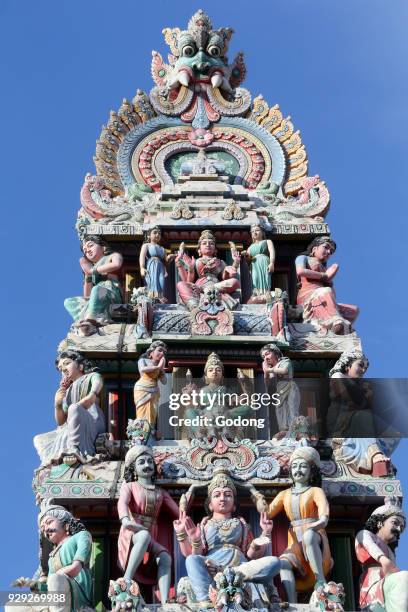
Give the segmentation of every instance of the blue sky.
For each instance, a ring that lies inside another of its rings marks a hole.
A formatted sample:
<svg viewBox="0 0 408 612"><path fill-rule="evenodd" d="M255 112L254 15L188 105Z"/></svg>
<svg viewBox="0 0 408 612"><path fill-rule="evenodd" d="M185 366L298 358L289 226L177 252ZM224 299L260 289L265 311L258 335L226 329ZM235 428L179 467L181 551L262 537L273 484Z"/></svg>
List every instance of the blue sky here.
<svg viewBox="0 0 408 612"><path fill-rule="evenodd" d="M70 320L62 305L64 298L80 292L79 249L74 227L84 173L93 170L94 143L111 109L118 109L123 97L131 98L138 87L147 91L153 86L150 75L151 49L168 54L160 31L167 26L185 27L192 13L200 7L209 13L215 27L232 26L235 30L229 57L239 50L245 51L248 74L245 86L255 95L261 92L270 105L277 103L301 131L308 152L311 173L319 173L331 191L332 205L328 220L338 247L334 260L342 266L335 282L339 300L360 305L362 311L356 326L371 364L369 374L373 377L406 377L405 351L407 346L405 266L406 235L407 97L408 82L406 25L408 16L408 4L403 0L259 0L254 4L243 0L190 2L157 0L152 4L133 1L80 0L0 0L0 58L2 122L1 161L3 217L0 229L4 257L2 311L3 434L0 455L3 488L1 590L19 575L30 575L37 563L36 514L31 487L32 472L38 463L31 441L34 434L53 428L53 396L59 379L53 365L56 347L68 328ZM408 478L402 468L408 452L404 442L393 457L407 488ZM400 566L408 569L408 535L404 535L398 551Z"/></svg>

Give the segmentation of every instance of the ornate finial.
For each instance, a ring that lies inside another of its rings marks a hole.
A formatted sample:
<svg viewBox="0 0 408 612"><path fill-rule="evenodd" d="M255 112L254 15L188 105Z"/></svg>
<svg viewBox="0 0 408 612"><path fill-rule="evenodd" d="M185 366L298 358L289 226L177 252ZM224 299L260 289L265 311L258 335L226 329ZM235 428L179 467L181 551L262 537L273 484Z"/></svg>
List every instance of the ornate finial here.
<svg viewBox="0 0 408 612"><path fill-rule="evenodd" d="M234 483L230 476L227 468L221 466L216 468L215 468L212 479L208 487L208 494L210 498L215 488L224 488L229 487L233 492L235 498L237 495L236 488Z"/></svg>

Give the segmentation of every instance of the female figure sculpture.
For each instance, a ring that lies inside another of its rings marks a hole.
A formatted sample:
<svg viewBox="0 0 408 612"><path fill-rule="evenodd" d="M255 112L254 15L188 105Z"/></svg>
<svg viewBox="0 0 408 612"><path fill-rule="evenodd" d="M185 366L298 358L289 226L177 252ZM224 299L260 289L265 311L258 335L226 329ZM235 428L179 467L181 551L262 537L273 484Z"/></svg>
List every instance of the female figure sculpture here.
<svg viewBox="0 0 408 612"><path fill-rule="evenodd" d="M268 584L280 570L280 561L276 557L264 555L272 529L272 522L268 520L265 513L261 513L260 523L263 537L254 540L249 526L241 516L234 516L237 495L235 485L224 468L217 468L208 487L208 495L207 504L209 515L196 526L192 520L184 511L180 511L180 518L173 523L182 554L186 557L186 568L192 587L201 609L214 608L209 598L210 587L214 584L213 577L217 572L230 568L242 574L245 581Z"/></svg>
<svg viewBox="0 0 408 612"><path fill-rule="evenodd" d="M123 302L120 286L119 274L123 261L122 255L118 253L109 253L106 242L98 236L87 236L82 244L84 256L80 258L80 265L84 273L84 282L83 297L77 297L67 298L64 303L65 307L74 320L76 326L80 329L85 336L95 333L97 327L110 322L109 311L109 305Z"/></svg>
<svg viewBox="0 0 408 612"><path fill-rule="evenodd" d="M329 506L325 493L321 487L320 460L319 454L314 448L304 446L296 449L292 454L290 460L290 472L294 486L279 493L269 506L268 517L273 518L283 510L290 521L287 548L280 556L282 566L281 579L286 591L290 603L297 603L297 591L306 591L325 583L325 577L332 566L332 562L327 536L325 530L329 517Z"/></svg>
<svg viewBox="0 0 408 612"><path fill-rule="evenodd" d="M171 558L167 550L157 541L158 533L157 519L162 509L167 510L173 520L179 517L178 507L169 494L155 484L155 465L151 448L144 446L134 446L126 453L124 481L122 485L118 502L118 513L121 526L118 543L118 563L124 574L124 578L130 587L133 578L141 582L154 583L157 569L157 579L162 605L167 601L170 587L171 575ZM141 568L140 566L147 552L149 556L148 563Z"/></svg>
<svg viewBox="0 0 408 612"><path fill-rule="evenodd" d="M330 391L331 401L327 416L327 431L332 433L332 442L336 458L341 460L355 469L364 473L370 473L374 476L387 476L390 462L381 449L376 438L371 404L372 394L369 384L364 382L362 378L369 366L368 358L360 351L349 351L342 354L330 372L331 380Z"/></svg>
<svg viewBox="0 0 408 612"><path fill-rule="evenodd" d="M266 239L264 230L258 225L252 225L251 230L252 244L244 254L247 258L251 268L252 294L247 303L260 303L265 301L266 295L271 291L272 281L272 273L274 270L275 252L272 240Z"/></svg>
<svg viewBox="0 0 408 612"><path fill-rule="evenodd" d="M136 418L146 419L153 428L155 427L157 418L160 397L160 393L158 383L166 384L165 365L165 356L167 352L167 346L161 341L154 341L142 356L138 359L138 368L140 376L134 387L134 399L136 410Z"/></svg>
<svg viewBox="0 0 408 612"><path fill-rule="evenodd" d="M272 381L276 381L276 390L279 395L279 405L276 406L276 414L279 431L288 431L294 418L299 417L300 397L300 391L293 379L293 366L290 359L284 356L280 350L276 345L271 343L266 345L262 348L260 353L263 360L262 366L264 374L265 382L267 388Z"/></svg>
<svg viewBox="0 0 408 612"><path fill-rule="evenodd" d="M215 238L210 230L204 230L201 234L198 243L199 258L196 260L187 256L184 250L184 243L182 243L175 259L177 269L181 280L177 284L178 293L183 304L191 310L199 304L200 295L206 286L210 284L220 291L223 300L229 309L233 309L237 302L230 294L240 288L240 282L236 277L240 262L240 256L233 245L231 251L234 265L227 266L225 262L216 257L216 249Z"/></svg>
<svg viewBox="0 0 408 612"><path fill-rule="evenodd" d="M70 464L78 462L84 463L95 454L95 441L98 435L106 430L104 415L100 407L100 398L103 385L103 377L95 371L93 364L77 351L68 350L61 353L58 359L58 369L62 372L63 377L55 396L55 418L58 425L57 429L51 432L37 435L34 439L34 445L41 458L41 464L57 463L61 461Z"/></svg>
<svg viewBox="0 0 408 612"><path fill-rule="evenodd" d="M166 255L165 249L160 245L161 235L160 227L156 226L147 231L147 239L141 248L139 260L140 266L140 273L145 282L147 289L147 295L154 300L161 302L168 301L164 298L165 280L168 275L166 269L166 262L171 261L176 255Z"/></svg>
<svg viewBox="0 0 408 612"><path fill-rule="evenodd" d="M329 258L336 249L335 241L323 236L314 239L304 254L296 258L295 265L300 286L297 297L297 303L303 305L303 320L312 322L337 334L348 334L351 330L351 325L357 317L359 310L357 306L337 303L333 285L333 279L338 272L339 264L326 265Z"/></svg>

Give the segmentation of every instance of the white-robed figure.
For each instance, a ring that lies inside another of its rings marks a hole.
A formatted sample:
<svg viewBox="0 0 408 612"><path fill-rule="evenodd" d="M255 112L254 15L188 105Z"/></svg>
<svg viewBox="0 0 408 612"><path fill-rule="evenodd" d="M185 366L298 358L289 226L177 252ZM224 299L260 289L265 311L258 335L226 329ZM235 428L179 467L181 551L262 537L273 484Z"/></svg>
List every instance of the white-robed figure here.
<svg viewBox="0 0 408 612"><path fill-rule="evenodd" d="M79 462L84 463L91 457L95 455L95 443L97 436L106 430L104 415L100 407L100 397L103 386L103 378L99 373L95 372L93 364L77 351L68 350L61 353L57 361L57 367L64 374L55 396L55 418L58 425L56 430L35 436L34 445L41 459L41 464L45 465L62 461L68 464Z"/></svg>
<svg viewBox="0 0 408 612"><path fill-rule="evenodd" d="M355 546L357 558L362 565L363 571L360 581L360 597L359 601L360 609L366 612L408 612L408 571L400 571L396 564L395 550L398 544L399 538L406 526L406 516L401 507L398 498L389 497L384 500L384 505L374 510L363 529L356 535Z"/></svg>

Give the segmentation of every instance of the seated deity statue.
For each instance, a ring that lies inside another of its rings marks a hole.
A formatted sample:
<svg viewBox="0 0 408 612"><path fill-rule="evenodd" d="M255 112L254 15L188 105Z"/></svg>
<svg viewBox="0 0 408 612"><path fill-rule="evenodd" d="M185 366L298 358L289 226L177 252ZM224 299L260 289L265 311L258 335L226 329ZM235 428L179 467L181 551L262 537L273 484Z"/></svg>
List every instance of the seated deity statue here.
<svg viewBox="0 0 408 612"><path fill-rule="evenodd" d="M144 280L147 290L146 294L149 298L162 303L167 301L164 296L165 284L168 274L166 268L166 264L176 257L172 254L166 255L165 248L160 245L161 235L160 227L156 226L150 229L147 233L147 240L142 246L139 259L141 276Z"/></svg>
<svg viewBox="0 0 408 612"><path fill-rule="evenodd" d="M399 539L406 526L406 516L402 509L398 498L389 497L384 500L384 505L375 509L366 523L364 529L357 533L355 544L355 548L357 559L361 563L363 572L360 579L360 593L359 602L360 610L367 612L408 612L408 571L401 571L396 564L395 550L398 545Z"/></svg>
<svg viewBox="0 0 408 612"><path fill-rule="evenodd" d="M276 345L271 343L264 346L261 350L261 356L263 360L262 366L264 374L266 388L268 389L271 383L276 383L276 391L279 395L279 404L275 408L279 432L289 431L292 421L299 416L300 400L300 392L296 383L293 379L294 372L292 363L290 359L284 356L280 350Z"/></svg>
<svg viewBox="0 0 408 612"><path fill-rule="evenodd" d="M91 362L76 350L67 350L60 354L57 361L57 366L63 375L60 386L55 395L55 418L58 425L56 430L35 436L34 445L41 459L41 465L64 462L69 465L88 462L96 455L95 442L98 435L106 431L105 418L100 406L100 399L103 386L103 379Z"/></svg>
<svg viewBox="0 0 408 612"><path fill-rule="evenodd" d="M311 322L336 334L349 334L352 330L351 325L358 316L359 310L357 306L337 303L333 283L333 279L337 273L339 268L338 264L333 264L327 268L327 262L329 258L336 250L336 243L328 237L322 236L314 239L305 253L297 257L295 263L299 286L297 298L297 303L303 306L303 321Z"/></svg>
<svg viewBox="0 0 408 612"><path fill-rule="evenodd" d="M87 236L82 243L82 248L84 256L80 258L80 265L84 275L83 297L77 297L67 298L63 304L74 320L74 328L83 335L90 335L97 332L97 328L111 322L109 314L109 305L123 302L119 279L119 273L122 267L123 259L121 254L115 252L111 253L105 241L98 236Z"/></svg>
<svg viewBox="0 0 408 612"><path fill-rule="evenodd" d="M166 364L165 358L167 351L167 346L162 341L158 340L153 342L146 351L138 360L138 368L140 377L135 384L134 389L134 399L137 419L145 419L150 425L155 433L160 399L159 382L166 384L165 366Z"/></svg>
<svg viewBox="0 0 408 612"><path fill-rule="evenodd" d="M327 535L325 529L328 523L329 515L329 504L321 485L320 462L319 454L314 448L307 446L300 446L292 454L290 460L290 474L293 481L293 486L279 493L271 503L268 510L268 517L273 518L283 510L290 522L287 549L280 555L281 565L281 579L286 592L289 603L297 603L297 592L303 592L318 588L326 583L326 576L333 565Z"/></svg>
<svg viewBox="0 0 408 612"><path fill-rule="evenodd" d="M199 258L189 257L184 251L184 243L181 244L175 260L179 276L182 280L177 283L178 294L182 303L191 310L198 306L201 294L207 284L211 284L220 291L223 300L230 310L236 307L237 301L231 294L240 289L240 283L237 277L237 273L240 263L240 256L235 247L231 246L233 265L228 265L216 256L216 246L214 234L209 230L204 230L201 234L198 243Z"/></svg>
<svg viewBox="0 0 408 612"><path fill-rule="evenodd" d="M158 538L159 533L157 521L161 511L165 510L173 520L179 517L179 511L178 507L169 494L155 484L156 469L151 448L141 445L132 447L126 454L124 480L120 492L118 503L118 514L121 525L118 542L118 565L124 573L124 578L130 589L133 579L142 583L158 584L162 605L166 602L169 594L171 578L171 556L164 546L159 543ZM146 553L148 557L147 563L143 563Z"/></svg>
<svg viewBox="0 0 408 612"><path fill-rule="evenodd" d="M217 468L209 485L207 502L208 514L197 527L185 511L180 511L180 518L174 521L174 526L182 554L186 557L186 568L189 580L200 609L213 608L213 603L210 599L211 588L217 587L214 578L220 572L230 570L246 582L269 585L280 570L281 564L277 557L264 555L271 536L272 522L267 518L266 513L261 513L260 522L262 536L254 540L249 526L243 517L235 515L237 496L235 484L224 468Z"/></svg>
<svg viewBox="0 0 408 612"><path fill-rule="evenodd" d="M335 457L360 472L369 473L377 477L389 475L390 460L385 456L381 446L381 441L375 437L375 428L372 410L372 391L369 384L362 379L369 365L368 359L361 351L353 350L342 354L330 372L331 379L330 390L330 404L327 415L327 430L331 436Z"/></svg>
<svg viewBox="0 0 408 612"><path fill-rule="evenodd" d="M49 594L56 594L48 607L34 607L32 612L94 612L93 603L93 581L89 566L92 552L92 537L83 524L62 506L43 503L39 518L40 531L52 545L52 549L49 554L46 574L39 580L35 579L19 578L12 584L17 587L29 587L39 597ZM14 606L9 608L15 610Z"/></svg>

